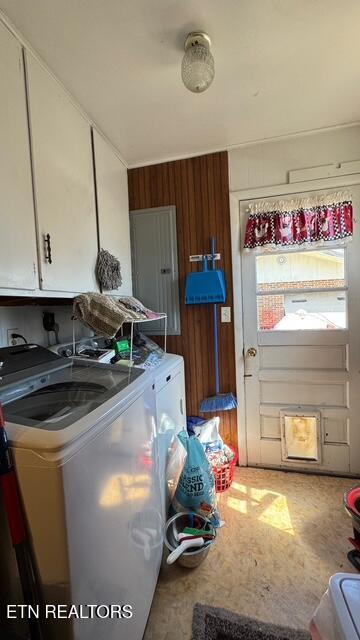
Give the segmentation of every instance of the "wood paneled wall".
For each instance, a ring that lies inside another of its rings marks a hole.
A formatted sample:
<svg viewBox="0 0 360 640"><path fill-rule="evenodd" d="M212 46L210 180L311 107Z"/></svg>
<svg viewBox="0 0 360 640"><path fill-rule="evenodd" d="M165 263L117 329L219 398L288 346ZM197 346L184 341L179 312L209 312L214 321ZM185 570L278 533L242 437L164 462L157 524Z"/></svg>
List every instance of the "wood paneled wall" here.
<svg viewBox="0 0 360 640"><path fill-rule="evenodd" d="M202 399L215 394L214 370L212 305L185 306L185 279L187 271L199 269L199 265L189 263L189 255L210 252L210 237L215 236L222 259L220 265L225 271L228 289L227 305L232 308L232 279L229 194L228 156L226 151L203 156L128 170L130 210L172 205L176 205L180 288L181 318L181 336L169 336L168 351L184 355L185 367L188 415L199 415L199 406ZM233 322L227 324L219 322L219 334L221 377L221 391L235 393L235 359ZM237 445L237 421L236 410L220 413L222 435L227 442Z"/></svg>

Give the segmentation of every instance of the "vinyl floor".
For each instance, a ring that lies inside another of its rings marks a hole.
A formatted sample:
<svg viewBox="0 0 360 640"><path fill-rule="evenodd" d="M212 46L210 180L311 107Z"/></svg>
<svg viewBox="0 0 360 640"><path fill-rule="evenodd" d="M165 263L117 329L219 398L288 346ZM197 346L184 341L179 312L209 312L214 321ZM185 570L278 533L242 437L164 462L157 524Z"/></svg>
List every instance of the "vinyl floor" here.
<svg viewBox="0 0 360 640"><path fill-rule="evenodd" d="M237 468L232 488L220 496L219 505L226 524L220 531L217 541L204 563L192 571L176 566L166 567L161 571L144 639L149 640L190 640L193 605L197 602L226 608L239 613L278 624L307 629L312 614L326 588L330 576L337 572L353 572L345 556L350 547L347 539L352 533L351 521L344 510L342 502L343 492L357 482L355 480L248 468Z"/></svg>

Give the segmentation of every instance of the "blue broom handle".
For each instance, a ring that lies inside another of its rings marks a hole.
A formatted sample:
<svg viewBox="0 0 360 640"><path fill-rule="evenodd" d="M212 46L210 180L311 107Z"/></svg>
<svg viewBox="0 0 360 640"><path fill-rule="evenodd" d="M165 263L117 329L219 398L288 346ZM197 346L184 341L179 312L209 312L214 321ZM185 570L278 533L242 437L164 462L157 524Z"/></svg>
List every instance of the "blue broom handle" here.
<svg viewBox="0 0 360 640"><path fill-rule="evenodd" d="M214 348L215 370L215 381L216 395L218 395L220 391L220 372L219 361L218 326L218 321L217 304L214 304L213 311L214 333ZM215 243L215 239L213 236L211 239L212 267L212 269L215 270L215 254L216 248Z"/></svg>
<svg viewBox="0 0 360 640"><path fill-rule="evenodd" d="M218 395L220 391L220 379L219 358L218 335L218 321L217 304L214 304L213 308L214 322L214 346L215 368L215 381L216 395Z"/></svg>
<svg viewBox="0 0 360 640"><path fill-rule="evenodd" d="M213 236L211 239L211 244L212 262L212 268L214 271L215 267L215 239Z"/></svg>

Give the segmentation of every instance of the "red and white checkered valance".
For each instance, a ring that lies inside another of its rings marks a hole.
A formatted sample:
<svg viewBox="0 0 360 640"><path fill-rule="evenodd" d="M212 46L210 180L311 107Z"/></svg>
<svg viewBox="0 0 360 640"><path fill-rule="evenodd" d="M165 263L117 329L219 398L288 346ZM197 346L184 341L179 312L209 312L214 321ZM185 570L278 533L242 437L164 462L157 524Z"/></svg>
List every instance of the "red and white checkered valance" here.
<svg viewBox="0 0 360 640"><path fill-rule="evenodd" d="M303 248L335 242L338 244L347 240L353 235L353 211L351 195L347 193L336 193L302 199L274 202L258 202L249 208L249 216L246 229L244 246L246 249L269 250L276 250L304 245Z"/></svg>

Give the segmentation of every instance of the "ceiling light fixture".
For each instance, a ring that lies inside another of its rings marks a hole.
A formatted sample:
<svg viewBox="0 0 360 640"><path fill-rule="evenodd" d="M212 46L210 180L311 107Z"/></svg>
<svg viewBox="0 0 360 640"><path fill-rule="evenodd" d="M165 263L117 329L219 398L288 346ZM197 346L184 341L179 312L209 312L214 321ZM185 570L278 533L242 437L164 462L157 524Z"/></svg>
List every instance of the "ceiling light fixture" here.
<svg viewBox="0 0 360 640"><path fill-rule="evenodd" d="M185 86L191 91L197 93L205 91L213 81L215 73L214 64L214 59L210 49L211 42L209 36L203 32L190 32L185 41L185 54L182 61L182 79Z"/></svg>

